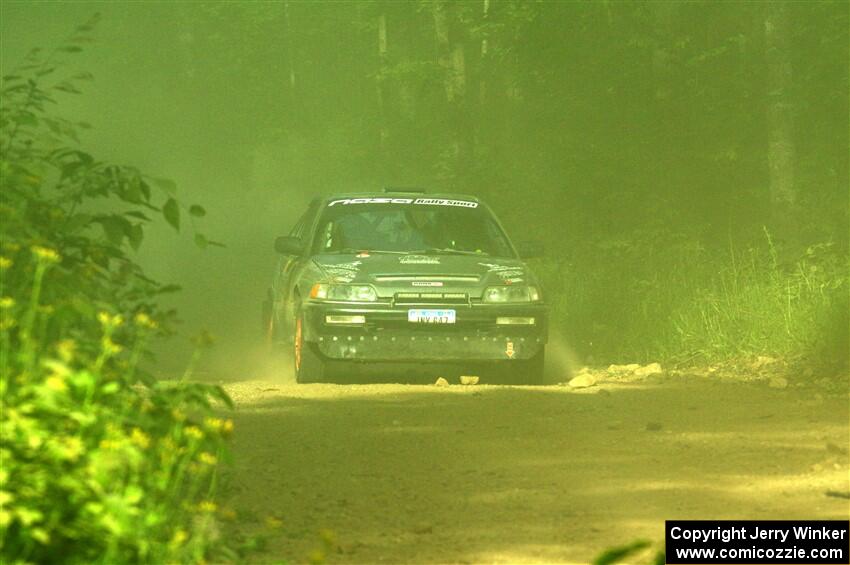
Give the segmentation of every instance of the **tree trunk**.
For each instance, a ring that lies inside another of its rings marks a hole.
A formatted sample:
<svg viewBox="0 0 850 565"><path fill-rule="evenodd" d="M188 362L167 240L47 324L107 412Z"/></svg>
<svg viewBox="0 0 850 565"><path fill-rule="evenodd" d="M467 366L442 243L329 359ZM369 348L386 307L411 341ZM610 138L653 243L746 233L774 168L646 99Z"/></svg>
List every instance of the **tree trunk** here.
<svg viewBox="0 0 850 565"><path fill-rule="evenodd" d="M784 227L788 227L786 220L792 219L793 209L797 201L795 181L795 150L793 140L793 110L790 101L790 90L792 86L792 70L790 56L787 6L781 2L767 2L764 23L765 45L765 58L767 66L767 124L768 146L769 186L771 210L775 220Z"/></svg>
<svg viewBox="0 0 850 565"><path fill-rule="evenodd" d="M383 11L379 14L377 23L378 37L379 71L377 81L377 93L379 109L379 138L382 161L386 161L385 156L386 143L389 137L389 132L387 124L387 119L388 89L387 85L388 57L387 32L387 22L386 13Z"/></svg>
<svg viewBox="0 0 850 565"><path fill-rule="evenodd" d="M433 17L434 21L438 55L438 63L445 73L444 86L447 100L450 104L454 101L455 95L453 86L452 73L451 54L448 25L445 10L445 6L441 0L437 0L432 5Z"/></svg>
<svg viewBox="0 0 850 565"><path fill-rule="evenodd" d="M483 107L486 101L487 95L487 83L486 74L488 70L487 65L487 59L489 47L488 40L486 36L481 39L479 70L479 83L478 94L479 106ZM482 21L486 31L486 26L488 21L490 5L490 0L483 0Z"/></svg>
<svg viewBox="0 0 850 565"><path fill-rule="evenodd" d="M452 140L449 150L450 166L455 180L462 176L471 166L474 138L466 100L466 63L463 41L452 41L445 2L437 1L432 4L439 63L444 72L444 85L450 118L449 125Z"/></svg>
<svg viewBox="0 0 850 565"><path fill-rule="evenodd" d="M291 20L291 12L289 0L284 0L283 6L284 26L284 38L287 54L286 52L288 77L290 100L294 100L295 96L294 92L296 83L296 76L294 64L295 58L293 51L292 31Z"/></svg>

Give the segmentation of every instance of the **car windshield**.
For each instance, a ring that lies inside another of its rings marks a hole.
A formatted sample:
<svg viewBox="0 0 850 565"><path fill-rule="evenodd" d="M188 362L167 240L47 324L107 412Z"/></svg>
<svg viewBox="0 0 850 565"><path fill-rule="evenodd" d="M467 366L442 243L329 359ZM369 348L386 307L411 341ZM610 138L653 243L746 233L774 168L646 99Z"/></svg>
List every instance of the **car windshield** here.
<svg viewBox="0 0 850 565"><path fill-rule="evenodd" d="M471 254L501 257L512 257L513 253L506 237L488 210L471 201L424 198L358 198L332 201L323 212L314 249L318 253L349 253L358 251L437 254Z"/></svg>

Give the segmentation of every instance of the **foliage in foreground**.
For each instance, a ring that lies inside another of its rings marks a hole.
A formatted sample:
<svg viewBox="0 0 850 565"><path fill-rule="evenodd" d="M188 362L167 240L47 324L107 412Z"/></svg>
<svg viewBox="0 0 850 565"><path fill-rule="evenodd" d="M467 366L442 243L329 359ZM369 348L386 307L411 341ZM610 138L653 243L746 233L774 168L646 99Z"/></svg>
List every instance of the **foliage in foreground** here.
<svg viewBox="0 0 850 565"><path fill-rule="evenodd" d="M216 510L217 464L225 454L225 440L233 424L214 416L213 405L230 401L220 388L197 384L157 382L143 370L148 337L167 328L171 316L156 306L157 295L169 289L147 279L126 249L140 246L149 213L159 213L177 229L181 212L170 183L153 181L132 167L103 164L76 147L76 129L84 126L51 116L46 110L60 92L76 93L85 73L44 85L61 69L61 56L79 51L93 22L89 22L45 58L36 49L24 64L3 78L0 141L2 145L0 218L0 451L0 562L189 562L216 556L217 541ZM188 213L201 217L204 209L193 205ZM163 192L155 195L152 184Z"/></svg>

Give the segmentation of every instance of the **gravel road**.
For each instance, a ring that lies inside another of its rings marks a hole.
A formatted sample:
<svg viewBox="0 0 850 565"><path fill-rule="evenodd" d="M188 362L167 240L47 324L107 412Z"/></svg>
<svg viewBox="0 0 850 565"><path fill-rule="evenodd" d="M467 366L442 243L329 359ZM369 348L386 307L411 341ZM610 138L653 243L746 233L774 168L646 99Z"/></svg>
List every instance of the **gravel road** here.
<svg viewBox="0 0 850 565"><path fill-rule="evenodd" d="M300 562L323 558L329 563L586 563L605 548L643 538L662 541L664 519L848 519L848 471L848 392L827 392L805 387L772 388L763 383L722 383L707 378L680 378L623 384L605 383L578 391L565 386L536 387L378 384L348 385L302 385L272 380L249 380L225 385L237 404L233 469L225 480L227 505L238 512L229 535L267 535L266 550L251 557L257 563Z"/></svg>

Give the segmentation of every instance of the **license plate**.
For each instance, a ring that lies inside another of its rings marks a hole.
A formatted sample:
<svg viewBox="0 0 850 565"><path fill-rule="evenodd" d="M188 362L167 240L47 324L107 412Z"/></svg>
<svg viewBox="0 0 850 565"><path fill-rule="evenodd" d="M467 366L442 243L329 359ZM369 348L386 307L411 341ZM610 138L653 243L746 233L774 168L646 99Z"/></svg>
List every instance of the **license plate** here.
<svg viewBox="0 0 850 565"><path fill-rule="evenodd" d="M414 323L441 324L454 324L456 321L456 310L411 309L408 311L408 321Z"/></svg>

